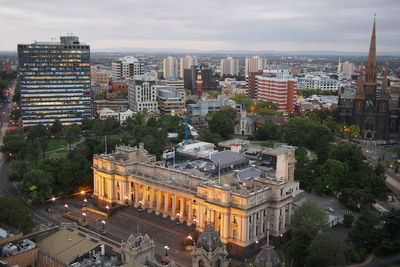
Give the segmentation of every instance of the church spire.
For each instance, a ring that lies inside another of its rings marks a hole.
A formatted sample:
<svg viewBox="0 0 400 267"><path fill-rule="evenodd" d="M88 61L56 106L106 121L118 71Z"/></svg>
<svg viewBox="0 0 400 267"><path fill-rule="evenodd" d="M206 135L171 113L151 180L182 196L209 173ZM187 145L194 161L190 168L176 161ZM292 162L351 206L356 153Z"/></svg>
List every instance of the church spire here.
<svg viewBox="0 0 400 267"><path fill-rule="evenodd" d="M368 60L366 68L366 73L365 82L369 84L376 84L376 20L374 16L374 20L372 33L371 37L369 53Z"/></svg>
<svg viewBox="0 0 400 267"><path fill-rule="evenodd" d="M387 85L388 83L388 70L387 66L385 66L384 73L382 80L382 84L381 88L380 97L382 99L389 99L390 97L390 96Z"/></svg>
<svg viewBox="0 0 400 267"><path fill-rule="evenodd" d="M365 95L364 90L364 79L363 75L364 75L363 71L363 67L361 65L360 70L360 71L358 79L358 84L356 92L356 98L359 99L364 99Z"/></svg>

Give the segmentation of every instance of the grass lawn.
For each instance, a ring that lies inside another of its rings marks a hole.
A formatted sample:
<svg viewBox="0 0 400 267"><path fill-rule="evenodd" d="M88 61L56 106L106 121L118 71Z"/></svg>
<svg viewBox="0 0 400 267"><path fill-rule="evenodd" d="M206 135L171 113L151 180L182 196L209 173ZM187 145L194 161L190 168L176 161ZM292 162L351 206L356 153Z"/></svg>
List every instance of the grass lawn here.
<svg viewBox="0 0 400 267"><path fill-rule="evenodd" d="M47 148L46 152L52 151L60 148L68 146L68 144L66 140L64 139L50 139L48 144L48 148ZM72 142L74 143L79 141L79 139L77 138Z"/></svg>

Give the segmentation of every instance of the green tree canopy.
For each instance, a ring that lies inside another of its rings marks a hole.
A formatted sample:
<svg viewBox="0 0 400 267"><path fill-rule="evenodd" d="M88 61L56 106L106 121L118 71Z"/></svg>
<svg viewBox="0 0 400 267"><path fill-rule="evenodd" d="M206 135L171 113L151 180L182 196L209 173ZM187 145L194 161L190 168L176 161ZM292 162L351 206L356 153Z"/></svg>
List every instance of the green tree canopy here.
<svg viewBox="0 0 400 267"><path fill-rule="evenodd" d="M307 250L308 254L306 261L306 266L314 267L337 266L345 266L346 260L343 247L339 239L330 233L319 233L314 239L311 243Z"/></svg>
<svg viewBox="0 0 400 267"><path fill-rule="evenodd" d="M34 220L32 211L19 201L13 199L0 196L0 205L1 209L0 216L0 222L15 227L19 230L23 232L23 234L28 234L32 232L36 228L36 224Z"/></svg>
<svg viewBox="0 0 400 267"><path fill-rule="evenodd" d="M292 228L295 230L299 229L303 229L310 233L314 235L319 231L328 229L328 216L326 212L322 206L320 206L316 201L307 200L297 209L296 209L292 218Z"/></svg>
<svg viewBox="0 0 400 267"><path fill-rule="evenodd" d="M234 120L228 115L224 112L220 111L213 113L212 118L208 123L210 132L218 134L225 139L229 139L230 137L234 132Z"/></svg>

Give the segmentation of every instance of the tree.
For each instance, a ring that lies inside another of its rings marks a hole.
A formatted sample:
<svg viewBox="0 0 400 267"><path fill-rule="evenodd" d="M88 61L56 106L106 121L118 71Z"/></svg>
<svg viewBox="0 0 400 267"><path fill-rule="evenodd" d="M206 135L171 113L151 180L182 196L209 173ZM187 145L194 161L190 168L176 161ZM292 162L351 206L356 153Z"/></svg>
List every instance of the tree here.
<svg viewBox="0 0 400 267"><path fill-rule="evenodd" d="M383 230L382 228L381 234L384 239L378 250L378 255L382 256L386 256L394 254L399 253L400 249L400 210L392 211L382 216L383 226Z"/></svg>
<svg viewBox="0 0 400 267"><path fill-rule="evenodd" d="M74 141L76 138L76 131L73 127L69 127L64 129L64 135L66 142L67 140L69 150L71 150L71 146Z"/></svg>
<svg viewBox="0 0 400 267"><path fill-rule="evenodd" d="M62 123L57 119L56 119L50 127L50 131L52 135L53 134L57 139L61 133L63 129Z"/></svg>
<svg viewBox="0 0 400 267"><path fill-rule="evenodd" d="M247 107L252 103L252 99L245 95L246 94L238 93L231 97L232 100L238 103L244 103L246 106Z"/></svg>
<svg viewBox="0 0 400 267"><path fill-rule="evenodd" d="M309 159L308 155L308 151L303 147L301 147L296 150L296 156L295 175L295 179L300 182L300 186L306 190L306 191L310 191L313 189L315 178L316 180L317 172L317 167L318 165L316 161L314 160Z"/></svg>
<svg viewBox="0 0 400 267"><path fill-rule="evenodd" d="M0 150L6 157L8 159L24 159L25 154L27 147L27 145L24 137L19 133L7 133L3 139L3 145Z"/></svg>
<svg viewBox="0 0 400 267"><path fill-rule="evenodd" d="M348 166L340 161L329 159L325 162L319 166L318 174L314 182L314 188L318 193L323 194L328 194L334 191L340 191L341 189L339 185L339 179L342 177L346 178L348 171Z"/></svg>
<svg viewBox="0 0 400 267"><path fill-rule="evenodd" d="M49 136L49 131L46 126L42 125L37 125L29 128L28 127L27 136L28 140L33 141L35 141L39 139L40 138L48 138Z"/></svg>
<svg viewBox="0 0 400 267"><path fill-rule="evenodd" d="M233 134L234 130L234 122L229 115L228 115L223 112L214 112L212 116L212 119L208 122L209 128L211 133L216 133L218 134L225 139L229 139L232 134Z"/></svg>
<svg viewBox="0 0 400 267"><path fill-rule="evenodd" d="M293 259L297 266L303 266L305 262L305 260L308 254L307 250L312 241L314 237L314 235L304 229L293 229L292 232L292 237L290 241L289 242L289 251Z"/></svg>
<svg viewBox="0 0 400 267"><path fill-rule="evenodd" d="M48 173L44 171L36 169L32 169L24 174L23 180L20 184L20 187L25 194L34 202L45 201L51 198L53 194L53 189L54 181L52 176Z"/></svg>
<svg viewBox="0 0 400 267"><path fill-rule="evenodd" d="M13 160L11 164L11 170L8 176L8 180L14 182L18 182L22 181L24 173L28 171L28 166L26 161L22 160Z"/></svg>
<svg viewBox="0 0 400 267"><path fill-rule="evenodd" d="M382 240L381 230L379 227L380 221L378 215L367 209L364 209L361 214L355 222L353 227L349 233L349 238L356 249L361 250L370 251L376 247Z"/></svg>
<svg viewBox="0 0 400 267"><path fill-rule="evenodd" d="M261 127L257 130L255 134L255 138L258 140L274 140L278 139L278 132L279 126L275 124L272 120L266 120Z"/></svg>
<svg viewBox="0 0 400 267"><path fill-rule="evenodd" d="M18 230L22 231L24 235L31 233L37 226L34 220L32 211L21 203L21 202L14 199L4 197L0 197L0 205L1 209L0 216L0 222L17 228Z"/></svg>
<svg viewBox="0 0 400 267"><path fill-rule="evenodd" d="M314 239L311 243L307 250L308 254L306 258L305 265L313 267L336 266L345 266L346 260L343 247L340 241L337 237L334 236L330 233L319 233Z"/></svg>
<svg viewBox="0 0 400 267"><path fill-rule="evenodd" d="M38 158L40 154L40 147L38 143L34 141L32 141L28 143L28 152L35 160L35 165L37 168L38 162Z"/></svg>
<svg viewBox="0 0 400 267"><path fill-rule="evenodd" d="M316 235L319 231L328 229L328 216L326 212L323 207L316 202L315 201L307 200L297 209L296 209L292 218L292 228L295 230L299 229L303 229L312 234Z"/></svg>

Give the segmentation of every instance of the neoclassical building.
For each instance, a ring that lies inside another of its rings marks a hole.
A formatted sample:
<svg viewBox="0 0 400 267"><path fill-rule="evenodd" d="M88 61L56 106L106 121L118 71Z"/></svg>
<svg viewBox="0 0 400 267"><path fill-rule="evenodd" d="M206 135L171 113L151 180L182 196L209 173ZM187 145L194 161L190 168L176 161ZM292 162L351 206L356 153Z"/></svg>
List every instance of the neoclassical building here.
<svg viewBox="0 0 400 267"><path fill-rule="evenodd" d="M114 153L95 155L93 159L94 185L94 195L99 208L112 207L122 205L130 205L147 210L161 216L180 221L195 226L198 231L203 232L207 224L212 224L219 233L222 244L226 244L228 252L232 254L247 257L254 253L253 247L265 238L268 230L271 237L279 237L285 234L290 228L290 219L292 214L294 198L299 191L299 183L294 181L291 174L280 178L271 177L267 171L254 171L254 165L219 177L203 175L195 168L176 170L157 165L155 157L146 151L141 143L138 147L120 146L116 148ZM294 147L284 146L292 152L285 154L289 157L288 164L294 163Z"/></svg>

